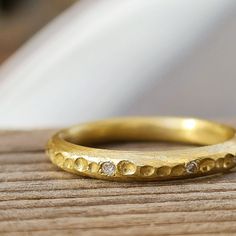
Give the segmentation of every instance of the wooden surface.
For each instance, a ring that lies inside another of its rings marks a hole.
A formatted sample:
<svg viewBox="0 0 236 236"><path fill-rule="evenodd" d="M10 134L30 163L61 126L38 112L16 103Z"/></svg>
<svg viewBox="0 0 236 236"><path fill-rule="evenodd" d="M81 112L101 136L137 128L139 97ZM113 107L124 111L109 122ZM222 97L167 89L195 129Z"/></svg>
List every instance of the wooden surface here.
<svg viewBox="0 0 236 236"><path fill-rule="evenodd" d="M236 235L236 172L212 177L179 181L144 183L123 183L109 182L79 177L60 170L52 165L44 154L44 144L53 131L32 131L30 132L0 132L0 235L83 235L105 235L109 236L118 235ZM133 148L132 145L126 145L125 148Z"/></svg>

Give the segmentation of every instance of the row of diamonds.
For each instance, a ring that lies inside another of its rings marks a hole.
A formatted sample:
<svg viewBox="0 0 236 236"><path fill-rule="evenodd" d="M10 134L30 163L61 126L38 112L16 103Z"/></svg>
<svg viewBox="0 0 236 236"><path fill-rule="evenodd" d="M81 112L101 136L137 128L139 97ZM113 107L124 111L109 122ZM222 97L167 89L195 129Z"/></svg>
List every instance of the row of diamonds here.
<svg viewBox="0 0 236 236"><path fill-rule="evenodd" d="M218 170L222 169L228 169L232 168L236 166L236 157L231 154L227 154L225 157L215 160L208 158L192 161L188 163L174 166L175 167L164 166L157 168L150 166L137 166L133 163L125 160L121 161L116 165L112 162L108 161L100 163L92 162L87 161L86 159L81 157L76 159L76 160L69 158L64 157L60 152L51 160L56 164L62 168L74 170L80 172L100 173L100 174L108 176L120 175L127 176L134 176L132 175L147 177L157 176L158 177L172 176L175 177L190 174L204 173Z"/></svg>

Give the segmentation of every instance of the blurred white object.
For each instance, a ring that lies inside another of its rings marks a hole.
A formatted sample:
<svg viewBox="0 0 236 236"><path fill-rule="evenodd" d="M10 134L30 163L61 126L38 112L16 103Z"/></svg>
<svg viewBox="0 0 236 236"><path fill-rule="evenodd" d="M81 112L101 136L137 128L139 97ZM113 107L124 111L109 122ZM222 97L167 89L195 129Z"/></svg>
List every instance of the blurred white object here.
<svg viewBox="0 0 236 236"><path fill-rule="evenodd" d="M177 61L183 60L191 48L201 42L210 31L217 25L236 3L234 0L180 0L176 1L168 0L105 0L95 1L86 0L78 2L39 33L10 59L0 70L0 128L34 128L62 126L89 120L130 113L126 111L127 106L131 109L140 96L143 97L157 82L164 74L171 70ZM153 111L156 102L149 101L147 113Z"/></svg>

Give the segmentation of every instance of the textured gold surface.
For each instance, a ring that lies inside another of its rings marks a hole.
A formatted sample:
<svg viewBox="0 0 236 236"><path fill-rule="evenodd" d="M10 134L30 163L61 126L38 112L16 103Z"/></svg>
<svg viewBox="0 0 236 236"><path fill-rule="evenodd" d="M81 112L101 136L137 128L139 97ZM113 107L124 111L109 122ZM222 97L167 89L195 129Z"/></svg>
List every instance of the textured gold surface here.
<svg viewBox="0 0 236 236"><path fill-rule="evenodd" d="M75 126L69 129L60 131L49 140L47 150L52 162L64 170L81 175L104 179L122 181L140 180L144 181L193 177L223 172L236 166L236 142L235 129L212 122L202 120L185 118L157 117L155 118L122 118L96 122ZM124 151L100 149L89 147L102 142L117 141L171 141L202 145L204 146L181 150L161 151Z"/></svg>

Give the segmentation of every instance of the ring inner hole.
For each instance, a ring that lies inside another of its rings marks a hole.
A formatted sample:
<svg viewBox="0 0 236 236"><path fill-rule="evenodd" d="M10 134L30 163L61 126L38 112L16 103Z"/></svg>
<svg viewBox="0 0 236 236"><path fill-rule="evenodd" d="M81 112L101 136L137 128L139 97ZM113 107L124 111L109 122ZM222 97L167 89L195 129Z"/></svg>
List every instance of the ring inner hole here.
<svg viewBox="0 0 236 236"><path fill-rule="evenodd" d="M68 141L80 145L98 148L115 149L137 149L160 150L168 148L175 149L186 148L196 146L202 146L220 143L234 137L234 130L226 126L220 125L216 123L201 120L191 119L172 118L166 119L155 119L119 120L107 122L97 122L74 127L68 130L64 137Z"/></svg>

